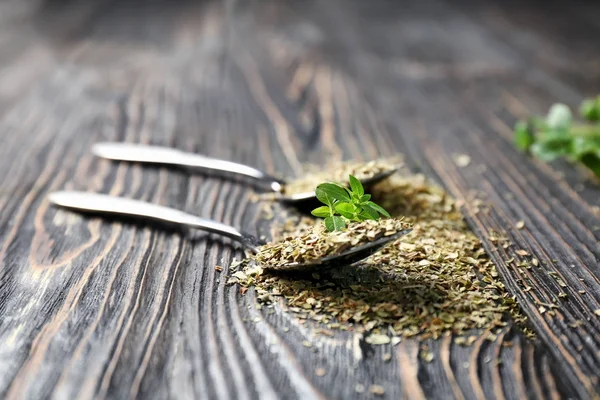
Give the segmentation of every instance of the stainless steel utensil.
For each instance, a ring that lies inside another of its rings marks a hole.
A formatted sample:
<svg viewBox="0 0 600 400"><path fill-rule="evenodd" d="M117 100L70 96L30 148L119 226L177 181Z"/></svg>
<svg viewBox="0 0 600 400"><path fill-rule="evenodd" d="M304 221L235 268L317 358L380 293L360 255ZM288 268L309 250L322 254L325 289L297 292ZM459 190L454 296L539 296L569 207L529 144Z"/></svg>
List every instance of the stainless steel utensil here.
<svg viewBox="0 0 600 400"><path fill-rule="evenodd" d="M53 204L83 212L142 218L188 227L222 235L238 242L255 253L263 243L256 237L228 225L211 220L198 217L179 210L146 202L126 198L88 192L68 191L58 191L50 194L48 198ZM409 229L348 250L341 254L329 256L307 263L295 263L275 268L264 264L263 268L294 271L302 271L347 265L361 260L369 256L391 241L409 232Z"/></svg>
<svg viewBox="0 0 600 400"><path fill-rule="evenodd" d="M212 171L225 175L230 174L250 178L271 191L282 194L276 200L294 205L310 202L317 201L314 191L289 195L283 194L283 189L286 183L284 180L271 176L257 169L241 164L182 151L177 149L166 147L137 144L105 142L92 145L92 153L100 157L117 161L122 161L168 165L182 168ZM376 175L362 181L362 185L366 188L381 181L396 172L397 168Z"/></svg>

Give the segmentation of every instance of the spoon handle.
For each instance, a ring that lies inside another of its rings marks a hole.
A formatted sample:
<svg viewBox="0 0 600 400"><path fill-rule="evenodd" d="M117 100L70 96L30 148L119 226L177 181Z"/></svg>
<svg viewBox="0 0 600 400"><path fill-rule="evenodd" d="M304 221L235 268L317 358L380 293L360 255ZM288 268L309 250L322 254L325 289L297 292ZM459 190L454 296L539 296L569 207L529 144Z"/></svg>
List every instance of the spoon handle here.
<svg viewBox="0 0 600 400"><path fill-rule="evenodd" d="M198 217L179 210L146 202L127 198L87 192L69 191L58 191L50 194L48 198L53 203L60 206L81 211L104 214L146 218L206 231L228 237L250 248L254 248L250 236L239 231L234 227L211 220Z"/></svg>
<svg viewBox="0 0 600 400"><path fill-rule="evenodd" d="M105 142L97 143L92 146L92 153L100 157L113 160L157 164L164 164L186 168L215 171L219 172L232 174L254 179L264 184L272 190L276 192L281 190L282 181L267 174L262 171L246 165L220 159L208 157L193 153L186 152L173 148L139 144Z"/></svg>

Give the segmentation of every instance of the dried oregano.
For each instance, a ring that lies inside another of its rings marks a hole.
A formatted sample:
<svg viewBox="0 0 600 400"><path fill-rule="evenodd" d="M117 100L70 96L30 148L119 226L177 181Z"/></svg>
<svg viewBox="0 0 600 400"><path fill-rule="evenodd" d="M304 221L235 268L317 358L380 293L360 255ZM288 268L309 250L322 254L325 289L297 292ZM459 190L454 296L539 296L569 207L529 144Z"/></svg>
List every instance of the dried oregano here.
<svg viewBox="0 0 600 400"><path fill-rule="evenodd" d="M509 314L517 324L523 326L526 320L514 298L509 294L500 280L495 267L477 238L468 228L454 200L440 188L431 184L421 175L401 175L397 174L370 189L374 199L395 218L404 216L404 220L382 220L378 221L399 221L403 224L412 224L412 232L389 245L357 266L334 269L329 272L302 277L273 275L262 269L258 263L245 260L229 281L238 283L245 289L253 287L261 304L272 305L276 299L283 298L287 310L294 313L300 323L314 321L326 328L368 333L369 343L398 343L400 336L438 337L445 332L463 334L474 328L493 329L505 326ZM281 209L285 222L280 224L274 223L273 241L292 241L315 234L322 224L313 218L296 216ZM256 261L265 261L265 255L258 255Z"/></svg>
<svg viewBox="0 0 600 400"><path fill-rule="evenodd" d="M348 181L348 176L352 175L361 181L371 178L378 174L387 172L397 168L402 164L398 158L390 158L386 159L381 159L368 162L363 162L351 161L331 163L325 166L306 166L307 173L301 177L290 181L283 188L282 193L289 195L311 192L322 182L332 182L347 185Z"/></svg>
<svg viewBox="0 0 600 400"><path fill-rule="evenodd" d="M276 241L260 247L258 254L249 257L261 265L275 267L279 267L297 263L306 263L326 257L342 253L350 248L374 241L383 237L392 235L396 233L410 228L411 224L405 222L401 219L385 219L376 221L370 220L349 224L345 230L329 232L325 230L323 225L319 224L309 226L306 231L299 235L292 235L280 241Z"/></svg>

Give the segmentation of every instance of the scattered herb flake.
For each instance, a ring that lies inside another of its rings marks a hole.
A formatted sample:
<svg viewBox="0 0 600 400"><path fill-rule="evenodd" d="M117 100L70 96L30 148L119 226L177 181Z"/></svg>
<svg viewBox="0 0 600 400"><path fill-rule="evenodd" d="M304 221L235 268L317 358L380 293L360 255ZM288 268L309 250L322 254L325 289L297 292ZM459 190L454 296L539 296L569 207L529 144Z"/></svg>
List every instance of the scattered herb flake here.
<svg viewBox="0 0 600 400"><path fill-rule="evenodd" d="M465 154L453 154L453 159L456 165L462 168L468 166L471 162L471 157Z"/></svg>
<svg viewBox="0 0 600 400"><path fill-rule="evenodd" d="M374 384L369 387L369 392L375 395L377 395L381 396L385 394L385 389L383 386Z"/></svg>
<svg viewBox="0 0 600 400"><path fill-rule="evenodd" d="M583 322L581 320L577 320L574 322L569 324L568 326L574 329L579 327L583 325Z"/></svg>
<svg viewBox="0 0 600 400"><path fill-rule="evenodd" d="M423 350L421 353L421 357L425 362L429 363L433 361L434 359L434 355L431 351L427 350Z"/></svg>
<svg viewBox="0 0 600 400"><path fill-rule="evenodd" d="M525 226L525 222L522 220L521 220L517 222L515 226L519 230L524 228Z"/></svg>
<svg viewBox="0 0 600 400"><path fill-rule="evenodd" d="M382 334L370 334L365 340L367 343L375 345L380 345L389 344L391 341L390 337L386 335Z"/></svg>
<svg viewBox="0 0 600 400"><path fill-rule="evenodd" d="M557 280L557 284L558 283L560 287L567 287L567 285L562 279L558 278Z"/></svg>

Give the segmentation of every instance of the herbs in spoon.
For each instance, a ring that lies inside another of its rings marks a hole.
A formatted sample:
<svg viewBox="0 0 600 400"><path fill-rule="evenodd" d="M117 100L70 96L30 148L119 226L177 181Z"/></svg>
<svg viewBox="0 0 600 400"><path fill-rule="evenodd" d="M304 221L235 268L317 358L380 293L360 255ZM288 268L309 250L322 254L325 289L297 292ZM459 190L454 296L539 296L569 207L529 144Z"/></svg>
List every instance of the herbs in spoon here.
<svg viewBox="0 0 600 400"><path fill-rule="evenodd" d="M286 237L282 240L269 243L260 247L256 255L249 256L260 265L267 266L272 269L287 268L293 264L309 264L313 261L319 260L325 257L341 254L355 247L360 246L411 228L412 224L405 222L401 219L388 219L381 221L367 220L357 223L350 224L345 230L326 231L321 224L309 227L303 234Z"/></svg>
<svg viewBox="0 0 600 400"><path fill-rule="evenodd" d="M520 149L527 152L544 161L551 161L558 158L563 157L573 162L577 162L582 164L598 177L600 177L600 95L594 99L588 99L581 103L579 112L584 122L576 121L570 108L562 103L554 104L545 118L534 116L525 121L520 121L515 125L514 134L515 145Z"/></svg>
<svg viewBox="0 0 600 400"><path fill-rule="evenodd" d="M283 188L284 195L290 195L310 192L314 190L316 186L322 182L334 182L340 184L344 183L349 175L355 176L358 180L363 181L372 178L377 175L383 173L396 169L402 164L400 158L383 158L366 162L356 161L349 161L330 163L326 165L312 166L307 166L307 172L301 177L286 183Z"/></svg>
<svg viewBox="0 0 600 400"><path fill-rule="evenodd" d="M379 215L390 216L384 209L370 200L370 195L364 193L364 189L360 181L356 177L349 175L349 188L333 183L323 183L317 186L315 192L318 199L326 205L314 209L312 215L324 218L324 225L315 225L303 234L287 238L280 242L270 243L259 248L258 252L252 258L262 265L267 265L271 268L283 267L297 263L302 264L321 259L328 256L340 254L350 249L379 239L385 236L390 236L410 228L411 225L400 219L387 219L379 222Z"/></svg>

